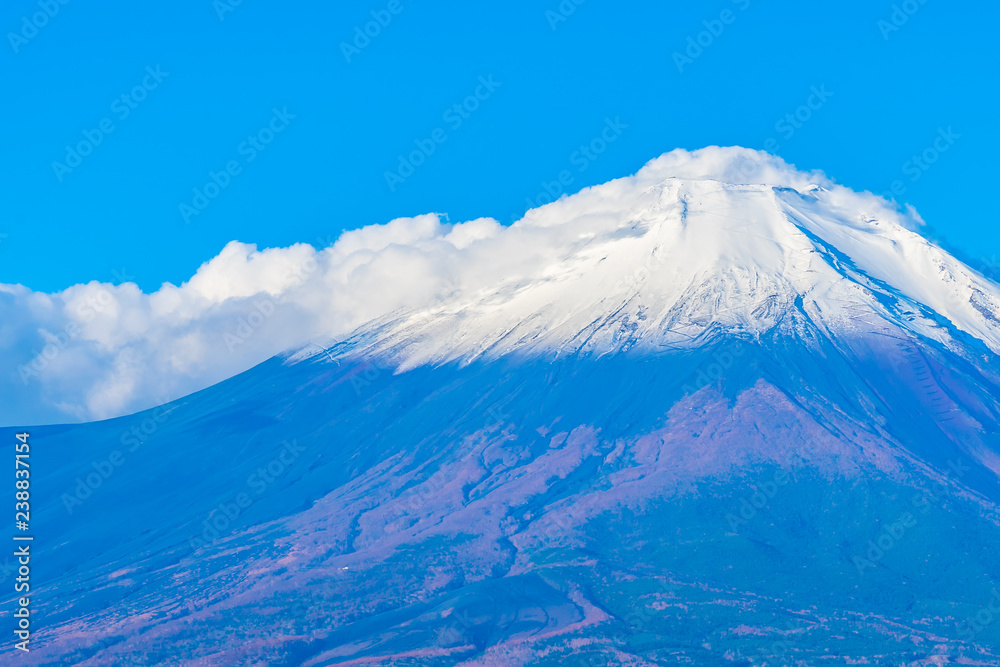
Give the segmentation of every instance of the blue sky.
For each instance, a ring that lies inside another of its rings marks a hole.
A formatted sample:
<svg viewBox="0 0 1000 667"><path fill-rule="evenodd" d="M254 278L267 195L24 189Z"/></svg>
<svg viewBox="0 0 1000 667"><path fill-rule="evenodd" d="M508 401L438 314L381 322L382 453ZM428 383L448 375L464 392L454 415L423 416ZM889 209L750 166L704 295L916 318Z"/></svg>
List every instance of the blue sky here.
<svg viewBox="0 0 1000 667"><path fill-rule="evenodd" d="M233 239L265 246L330 243L343 230L434 210L457 221L489 215L507 224L549 191L570 191L634 172L648 160L670 149L735 144L771 150L802 169L820 168L845 186L882 192L896 185L899 201L913 204L938 235L972 262L1000 261L1000 226L986 198L996 189L998 49L994 31L1000 9L992 3L926 1L802 3L731 0L697 3L630 2L423 3L416 0L290 4L196 0L163 4L10 1L4 10L3 83L6 123L0 211L0 281L52 292L78 282L132 280L147 292L167 281L179 284Z"/></svg>

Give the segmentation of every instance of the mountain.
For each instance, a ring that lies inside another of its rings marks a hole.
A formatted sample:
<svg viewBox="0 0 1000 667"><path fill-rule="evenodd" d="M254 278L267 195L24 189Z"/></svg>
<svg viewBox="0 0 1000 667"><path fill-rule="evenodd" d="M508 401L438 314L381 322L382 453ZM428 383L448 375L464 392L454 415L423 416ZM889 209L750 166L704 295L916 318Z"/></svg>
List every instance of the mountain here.
<svg viewBox="0 0 1000 667"><path fill-rule="evenodd" d="M667 155L637 173L528 212L501 240L520 270L480 271L475 281L457 280L434 305L397 309L330 343L291 350L225 382L151 411L102 422L31 428L33 527L31 664L522 665L1000 664L1000 288L922 237L907 215L869 193L854 193L814 173L775 174L750 151L732 150L680 175ZM13 448L16 429L0 435Z"/></svg>

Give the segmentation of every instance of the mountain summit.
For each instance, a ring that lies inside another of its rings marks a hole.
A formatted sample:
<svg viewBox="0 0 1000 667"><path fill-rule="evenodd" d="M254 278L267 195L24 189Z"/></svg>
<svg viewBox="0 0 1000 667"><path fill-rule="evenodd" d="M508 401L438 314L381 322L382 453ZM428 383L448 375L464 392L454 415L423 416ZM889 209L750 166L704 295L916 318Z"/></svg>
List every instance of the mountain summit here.
<svg viewBox="0 0 1000 667"><path fill-rule="evenodd" d="M308 281L272 285L283 304L315 304L351 324L328 345L301 344L231 379L148 412L89 424L32 428L35 536L34 605L41 626L32 658L40 664L530 665L1000 664L1000 555L1000 288L920 236L915 215L754 151L716 148L665 154L636 173L535 209L509 228L486 219L455 225L428 218L353 232L319 253Z"/></svg>
<svg viewBox="0 0 1000 667"><path fill-rule="evenodd" d="M376 348L395 345L407 365L491 356L519 351L564 354L692 347L711 330L756 337L773 329L792 334L813 330L830 335L862 335L883 327L911 332L959 350L957 340L972 337L994 352L1000 351L1000 289L904 224L908 220L872 195L860 195L839 186L795 179L794 186L671 177L671 154L649 164L635 176L592 188L531 212L501 235L509 248L532 259L517 271L447 296L433 306L410 312L379 332ZM748 150L723 152L734 161L721 172L752 177L761 156ZM565 241L557 246L547 240L554 235Z"/></svg>

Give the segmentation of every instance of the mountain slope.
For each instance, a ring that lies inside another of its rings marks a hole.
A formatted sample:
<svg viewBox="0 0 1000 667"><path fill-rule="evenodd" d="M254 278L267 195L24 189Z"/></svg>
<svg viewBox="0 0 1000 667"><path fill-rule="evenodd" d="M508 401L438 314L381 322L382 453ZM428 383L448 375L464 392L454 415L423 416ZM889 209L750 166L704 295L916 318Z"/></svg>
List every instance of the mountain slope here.
<svg viewBox="0 0 1000 667"><path fill-rule="evenodd" d="M997 287L903 226L882 202L802 179L744 184L727 162L704 175L671 176L664 157L639 173L535 210L510 230L510 245L532 258L527 269L478 284L457 283L448 299L435 306L394 312L323 348L310 345L163 408L101 423L32 429L36 546L33 577L37 635L34 664L592 664L1000 664L997 582L1000 578L1000 343ZM556 254L531 239L563 224L578 237Z"/></svg>

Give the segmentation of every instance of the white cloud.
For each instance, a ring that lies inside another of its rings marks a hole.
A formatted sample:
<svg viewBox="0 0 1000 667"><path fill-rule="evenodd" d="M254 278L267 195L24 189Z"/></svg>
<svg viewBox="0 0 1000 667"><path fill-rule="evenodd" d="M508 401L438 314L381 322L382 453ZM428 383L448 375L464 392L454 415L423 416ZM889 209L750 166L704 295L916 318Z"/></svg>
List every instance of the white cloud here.
<svg viewBox="0 0 1000 667"><path fill-rule="evenodd" d="M674 151L649 162L637 175L590 188L528 213L524 219L507 228L488 217L452 225L432 213L346 232L330 247L319 251L306 244L259 250L255 246L233 241L181 286L166 284L152 294L144 294L133 284L87 283L53 294L37 293L18 285L0 285L0 347L10 372L0 380L5 395L12 396L0 409L0 423L17 424L106 418L146 408L224 380L286 349L343 335L367 321L399 309L429 306L456 292L474 293L502 282L513 283L538 277L589 236L620 228L630 200L639 192L669 177L760 183L803 189L815 184L831 190L831 201L856 210L859 200L898 222L912 225L915 215L902 215L874 195L854 193L836 185L819 172L800 172L773 156L744 149L713 147L694 152Z"/></svg>

